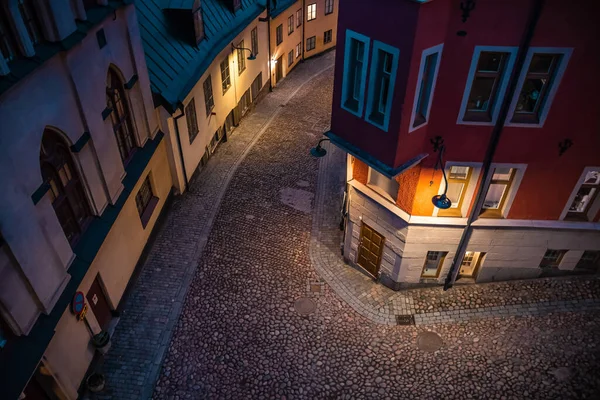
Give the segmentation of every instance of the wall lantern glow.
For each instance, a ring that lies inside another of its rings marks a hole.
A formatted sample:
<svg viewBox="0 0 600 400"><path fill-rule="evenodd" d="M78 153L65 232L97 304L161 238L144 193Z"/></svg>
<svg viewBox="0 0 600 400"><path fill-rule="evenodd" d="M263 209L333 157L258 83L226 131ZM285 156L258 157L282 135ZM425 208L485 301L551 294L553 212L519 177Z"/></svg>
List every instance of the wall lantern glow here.
<svg viewBox="0 0 600 400"><path fill-rule="evenodd" d="M434 152L439 151L438 159L434 168L437 169L438 165L439 165L442 171L445 185L443 194L434 196L432 198L432 202L434 206L440 209L448 209L452 206L452 202L447 196L448 183L442 158L445 147L443 143L443 139L439 136L437 136L434 141L432 138L431 142L434 147Z"/></svg>

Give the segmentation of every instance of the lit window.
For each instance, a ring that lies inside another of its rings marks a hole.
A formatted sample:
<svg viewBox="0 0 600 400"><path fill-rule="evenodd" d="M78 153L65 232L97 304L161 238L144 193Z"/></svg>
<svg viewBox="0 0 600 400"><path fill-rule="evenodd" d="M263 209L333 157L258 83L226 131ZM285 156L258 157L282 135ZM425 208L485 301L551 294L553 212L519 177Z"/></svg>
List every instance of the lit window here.
<svg viewBox="0 0 600 400"><path fill-rule="evenodd" d="M594 169L584 172L583 181L579 186L571 203L569 206L565 219L576 220L586 220L590 219L588 213L592 205L598 196L600 189L600 169Z"/></svg>
<svg viewBox="0 0 600 400"><path fill-rule="evenodd" d="M224 60L220 63L221 76L222 80L222 89L224 95L225 93L231 85L231 81L230 74L228 57L226 56Z"/></svg>
<svg viewBox="0 0 600 400"><path fill-rule="evenodd" d="M242 75L240 74L245 70L246 66L246 60L244 52L244 42L243 40L238 44L237 49L238 69L238 75Z"/></svg>
<svg viewBox="0 0 600 400"><path fill-rule="evenodd" d="M251 34L251 47L252 53L254 56L258 55L259 48L258 41L257 27L256 27L252 29Z"/></svg>
<svg viewBox="0 0 600 400"><path fill-rule="evenodd" d="M288 54L288 67L289 67L293 64L294 60L294 50L291 50Z"/></svg>
<svg viewBox="0 0 600 400"><path fill-rule="evenodd" d="M567 64L570 57L571 49L561 49L553 50L532 48L529 53L526 61L527 69L523 71L519 81L519 85L511 104L511 113L508 117L509 123L542 125L545 119L551 105L553 97L557 89Z"/></svg>
<svg viewBox="0 0 600 400"><path fill-rule="evenodd" d="M411 130L423 125L428 121L430 109L433 98L434 89L440 62L443 45L439 45L423 51L421 61L421 66L419 71L413 107L413 112L411 118Z"/></svg>
<svg viewBox="0 0 600 400"><path fill-rule="evenodd" d="M359 117L362 117L366 79L367 65L367 59L369 52L369 38L350 30L346 30L346 34L344 54L344 71L342 87L342 102L341 107L346 110Z"/></svg>
<svg viewBox="0 0 600 400"><path fill-rule="evenodd" d="M448 252L432 251L428 251L426 257L424 265L422 272L421 277L426 278L436 278L438 277L444 260Z"/></svg>
<svg viewBox="0 0 600 400"><path fill-rule="evenodd" d="M301 50L302 44L301 42L296 45L295 50L296 58L300 57L301 55Z"/></svg>
<svg viewBox="0 0 600 400"><path fill-rule="evenodd" d="M548 249L545 253L539 266L541 268L558 268L559 265L563 257L566 253L566 250L552 250Z"/></svg>
<svg viewBox="0 0 600 400"><path fill-rule="evenodd" d="M306 47L306 51L310 51L315 49L316 43L316 36L311 36L313 37L309 37L306 41L307 42Z"/></svg>
<svg viewBox="0 0 600 400"><path fill-rule="evenodd" d="M597 272L600 268L600 251L584 251L583 255L577 264L575 270L590 272Z"/></svg>
<svg viewBox="0 0 600 400"><path fill-rule="evenodd" d="M324 44L329 43L332 41L332 31L331 29L329 30L324 32Z"/></svg>
<svg viewBox="0 0 600 400"><path fill-rule="evenodd" d="M194 97L190 102L185 108L184 113L185 111L187 125L188 129L189 140L190 144L193 142L199 132L198 128Z"/></svg>
<svg viewBox="0 0 600 400"><path fill-rule="evenodd" d="M288 35L289 35L294 32L294 16L293 14L288 17Z"/></svg>
<svg viewBox="0 0 600 400"><path fill-rule="evenodd" d="M214 102L212 88L211 75L209 75L206 79L203 84L203 88L205 100L205 105L207 118L210 115L214 107Z"/></svg>
<svg viewBox="0 0 600 400"><path fill-rule="evenodd" d="M135 198L138 211L143 227L145 228L151 217L158 200L154 195L150 181L150 176L148 175L143 182Z"/></svg>
<svg viewBox="0 0 600 400"><path fill-rule="evenodd" d="M515 176L515 168L495 168L492 178L488 187L482 210L482 216L500 217L504 205L508 196L509 191Z"/></svg>
<svg viewBox="0 0 600 400"><path fill-rule="evenodd" d="M283 41L283 26L281 23L280 25L276 27L276 44L278 45L282 43Z"/></svg>
<svg viewBox="0 0 600 400"><path fill-rule="evenodd" d="M395 48L375 40L373 47L373 53L371 63L371 70L369 84L369 92L367 104L367 121L375 125L385 131L387 131L391 112L391 105L394 92L395 79L399 55L399 50Z"/></svg>
<svg viewBox="0 0 600 400"><path fill-rule="evenodd" d="M298 9L296 12L296 21L297 25L296 26L298 27L302 25L302 19L303 21L302 14L302 9Z"/></svg>
<svg viewBox="0 0 600 400"><path fill-rule="evenodd" d="M312 3L314 4L309 4L307 7L307 21L310 21L316 19L316 3Z"/></svg>
<svg viewBox="0 0 600 400"><path fill-rule="evenodd" d="M452 204L450 208L446 210L439 209L437 216L462 216L462 207L473 169L472 167L455 165L450 167L447 171L447 176L448 186L446 195L451 200Z"/></svg>
<svg viewBox="0 0 600 400"><path fill-rule="evenodd" d="M397 181L393 179L388 178L375 170L369 167L368 178L368 182L367 186L372 189L383 197L392 202L395 203L397 198L399 189L399 185Z"/></svg>
<svg viewBox="0 0 600 400"><path fill-rule="evenodd" d="M334 4L333 0L325 0L325 15L327 15L333 13L333 10Z"/></svg>

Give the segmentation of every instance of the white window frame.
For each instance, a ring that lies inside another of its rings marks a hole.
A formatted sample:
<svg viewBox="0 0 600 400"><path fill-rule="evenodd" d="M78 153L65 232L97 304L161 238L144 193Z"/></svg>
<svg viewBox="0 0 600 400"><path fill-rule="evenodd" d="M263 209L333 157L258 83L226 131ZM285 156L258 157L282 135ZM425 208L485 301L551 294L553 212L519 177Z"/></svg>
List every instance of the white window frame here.
<svg viewBox="0 0 600 400"><path fill-rule="evenodd" d="M561 81L570 59L573 48L539 47L531 47L528 51L517 85L517 88L514 93L504 126L541 128L544 124L553 102L554 97L560 85ZM552 84L546 98L542 109L539 113L539 121L537 124L533 123L511 122L515 112L515 108L525 80L533 56L538 53L547 54L561 54L562 58L559 65L556 69Z"/></svg>
<svg viewBox="0 0 600 400"><path fill-rule="evenodd" d="M365 100L365 91L369 57L370 45L370 38L366 36L353 31L347 28L346 33L344 55L344 67L342 83L342 89L341 108L362 119ZM349 71L351 62L350 57L351 42L353 39L362 42L364 46L363 63L363 68L360 81L360 91L361 95L358 103L357 110L354 110L345 106L346 100L349 95L347 87L348 87Z"/></svg>
<svg viewBox="0 0 600 400"><path fill-rule="evenodd" d="M568 213L569 208L574 200L576 195L584 181L586 174L591 171L596 170L600 170L600 166L585 167L572 192L560 216L559 220L564 220ZM600 210L600 193L590 206L588 211L587 216L588 221L592 221L595 216Z"/></svg>
<svg viewBox="0 0 600 400"><path fill-rule="evenodd" d="M410 122L408 132L411 132L428 125L431 108L436 86L439 69L441 62L443 48L444 44L442 43L424 50L423 50L419 67L419 71L416 85ZM438 52L438 56L433 76L433 80L427 108L427 112L425 116L425 122L415 127L413 127L416 115L419 97L421 92L421 88L424 72L425 62L428 56Z"/></svg>
<svg viewBox="0 0 600 400"><path fill-rule="evenodd" d="M317 17L317 3L307 4L307 21L311 21L316 19ZM312 11L311 9L312 7ZM312 19L311 17L312 15Z"/></svg>
<svg viewBox="0 0 600 400"><path fill-rule="evenodd" d="M379 41L375 40L373 44L373 49L370 64L369 86L365 116L366 121L386 132L388 131L390 117L391 117L392 104L394 96L395 84L399 60L400 50L394 47ZM375 98L375 83L380 67L378 57L379 50L383 50L392 56L392 66L390 74L388 95L386 101L386 109L380 114L383 114L383 122L382 125L370 118L373 111L374 104L376 103Z"/></svg>
<svg viewBox="0 0 600 400"><path fill-rule="evenodd" d="M518 47L506 46L475 46L470 68L466 83L461 105L457 121L458 125L495 125L496 123L502 101L505 95L516 58ZM494 107L491 113L491 121L465 121L464 116L467 110L467 105L471 91L480 56L482 52L495 52L508 53L508 59L505 64L500 86L497 92Z"/></svg>
<svg viewBox="0 0 600 400"><path fill-rule="evenodd" d="M510 168L515 169L515 175L508 193L503 207L500 211L501 218L506 218L509 212L523 178L525 172L528 164L497 163L492 163L490 167L490 171L484 183L484 191L486 195L492 179L495 168ZM478 219L487 218L479 216Z"/></svg>
<svg viewBox="0 0 600 400"><path fill-rule="evenodd" d="M448 161L445 165L446 176L448 176L452 166L463 166L472 168L472 172L466 187L464 196L461 209L461 217L447 217L448 218L463 218L467 216L470 205L472 201L473 197L482 168L482 163L476 162L468 162ZM438 195L444 194L445 184L443 178L439 185ZM435 207L432 216L436 217L438 216L439 208ZM442 217L446 218L446 216Z"/></svg>

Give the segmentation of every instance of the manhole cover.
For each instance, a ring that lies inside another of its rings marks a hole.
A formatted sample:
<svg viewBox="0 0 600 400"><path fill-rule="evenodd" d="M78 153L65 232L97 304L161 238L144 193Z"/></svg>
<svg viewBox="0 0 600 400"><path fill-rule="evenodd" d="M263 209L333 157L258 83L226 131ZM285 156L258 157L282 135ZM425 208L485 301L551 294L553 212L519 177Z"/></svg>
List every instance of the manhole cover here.
<svg viewBox="0 0 600 400"><path fill-rule="evenodd" d="M434 352L443 346L443 342L441 338L437 333L428 331L429 332L421 332L417 337L417 347L421 350L428 352Z"/></svg>
<svg viewBox="0 0 600 400"><path fill-rule="evenodd" d="M301 315L307 315L311 314L315 311L317 306L315 302L311 299L306 297L304 297L295 301L294 307L297 313Z"/></svg>

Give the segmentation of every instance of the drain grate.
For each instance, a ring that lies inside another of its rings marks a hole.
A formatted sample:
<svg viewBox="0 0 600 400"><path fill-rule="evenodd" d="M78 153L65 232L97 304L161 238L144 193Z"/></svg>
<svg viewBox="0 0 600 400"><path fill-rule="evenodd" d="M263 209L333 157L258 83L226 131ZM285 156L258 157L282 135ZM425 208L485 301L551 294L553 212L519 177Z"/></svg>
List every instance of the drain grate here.
<svg viewBox="0 0 600 400"><path fill-rule="evenodd" d="M415 322L414 317L411 313L406 315L396 315L396 319L397 325L415 325Z"/></svg>

